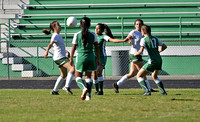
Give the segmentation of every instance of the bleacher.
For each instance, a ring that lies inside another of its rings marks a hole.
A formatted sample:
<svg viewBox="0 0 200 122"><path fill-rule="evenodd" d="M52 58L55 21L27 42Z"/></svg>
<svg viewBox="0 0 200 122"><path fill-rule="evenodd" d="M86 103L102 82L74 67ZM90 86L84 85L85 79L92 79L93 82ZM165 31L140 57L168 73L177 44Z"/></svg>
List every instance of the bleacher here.
<svg viewBox="0 0 200 122"><path fill-rule="evenodd" d="M107 1L105 0L100 1L94 0L87 0L81 1L77 0L73 1L61 0L54 1L44 0L30 0L30 4L25 4L21 6L24 8L24 13L18 15L18 18L10 18L9 21L18 20L20 22L13 24L9 24L15 27L14 32L10 32L9 46L11 47L18 56L22 56L31 63L38 69L41 69L45 74L52 75L60 74L52 65L53 70L49 71L48 66L40 65L37 64L44 64L46 63L43 57L45 49L49 42L51 35L45 35L41 32L43 28L49 28L49 23L54 20L58 20L62 27L61 34L65 40L67 49L71 51L71 42L74 34L80 30L79 24L74 28L69 28L66 24L66 20L69 16L73 16L77 18L79 22L82 17L86 16L92 19L92 24L90 30L94 32L95 27L97 23L106 23L111 29L115 38L124 39L130 31L134 29L134 25L133 24L136 19L142 19L144 23L150 25L152 28L152 34L158 37L162 40L175 51L174 54L177 54L175 48L178 46L188 46L188 48L184 48L185 51L189 49L191 45L192 46L200 45L200 7L200 2L193 0L179 0L175 1L171 0L165 1L161 1L151 0L153 1L142 0L134 2L129 0L120 0L116 1L112 0ZM130 44L118 43L113 43L107 42L108 50L108 56L111 56L111 50L116 49L127 50ZM169 56L173 54L167 52L163 55ZM109 73L105 75L112 75L110 69L107 68ZM111 59L108 59L108 63L107 67L111 64ZM196 50L194 50L191 55L196 55ZM37 59L41 60L35 63L34 59L38 58ZM46 62L52 63L51 58ZM183 55L183 52L179 55Z"/></svg>
<svg viewBox="0 0 200 122"><path fill-rule="evenodd" d="M56 19L60 22L63 27L61 33L66 40L71 41L74 33L81 29L77 26L76 28L68 28L65 23L66 19L70 16L74 16L78 18L78 22L83 16L87 16L91 18L92 22L91 31L94 31L94 28L97 23L105 23L109 25L113 33L116 38L124 38L130 31L130 30L134 29L133 24L134 20L138 18L143 19L145 23L152 27L152 33L160 38L165 41L178 40L198 40L200 33L199 29L200 25L200 10L199 8L200 2L186 2L182 0L181 2L168 2L164 1L162 2L152 1L150 3L144 0L137 3L133 3L129 1L117 1L110 0L109 2L105 1L98 2L94 0L92 1L67 1L59 0L55 2L50 1L46 0L32 0L29 5L24 5L24 8L27 8L21 16L20 23L16 24L17 28L16 28L14 33L10 34L13 36L13 40L48 40L50 36L45 36L40 32L44 28L48 28L50 22ZM173 45L177 43L169 42Z"/></svg>

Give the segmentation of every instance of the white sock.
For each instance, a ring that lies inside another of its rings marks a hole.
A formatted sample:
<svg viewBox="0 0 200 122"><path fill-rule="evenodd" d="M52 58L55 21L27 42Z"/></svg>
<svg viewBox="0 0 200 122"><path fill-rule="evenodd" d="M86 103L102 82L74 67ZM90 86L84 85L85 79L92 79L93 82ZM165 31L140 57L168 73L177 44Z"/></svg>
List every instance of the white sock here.
<svg viewBox="0 0 200 122"><path fill-rule="evenodd" d="M74 75L69 72L67 75L65 87L70 87L71 82L74 76Z"/></svg>
<svg viewBox="0 0 200 122"><path fill-rule="evenodd" d="M153 81L157 84L161 82L159 78L158 78Z"/></svg>
<svg viewBox="0 0 200 122"><path fill-rule="evenodd" d="M58 91L58 90L62 84L64 80L60 75L57 79L57 80L54 86L53 91L59 92Z"/></svg>
<svg viewBox="0 0 200 122"><path fill-rule="evenodd" d="M97 84L98 82L98 78L97 80L93 79L93 84Z"/></svg>
<svg viewBox="0 0 200 122"><path fill-rule="evenodd" d="M151 87L149 82L147 78L145 81L145 82L149 90L151 90Z"/></svg>
<svg viewBox="0 0 200 122"><path fill-rule="evenodd" d="M127 76L125 74L117 83L118 86L122 85L122 84L128 80Z"/></svg>

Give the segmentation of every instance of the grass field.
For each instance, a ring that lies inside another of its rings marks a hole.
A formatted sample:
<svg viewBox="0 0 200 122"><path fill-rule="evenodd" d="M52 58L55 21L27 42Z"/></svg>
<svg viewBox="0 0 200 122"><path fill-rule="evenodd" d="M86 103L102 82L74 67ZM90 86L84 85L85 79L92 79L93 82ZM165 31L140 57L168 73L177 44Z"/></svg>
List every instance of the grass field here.
<svg viewBox="0 0 200 122"><path fill-rule="evenodd" d="M105 95L99 96L93 95L91 101L82 101L80 98L81 94L81 90L77 89L73 89L74 95L70 95L65 93L66 92L60 89L60 95L56 96L49 94L50 90L48 89L35 90L29 89L25 90L19 89L0 89L0 122L15 121L28 121L26 122L32 121L36 122L41 121L67 121L71 122L76 121L123 121L129 122L130 121L170 121L177 121L181 122L185 121L200 121L200 89L167 89L168 95L166 96L161 96L159 92L154 93L150 96L142 96L143 90L141 89L120 89L120 94L115 94L113 89L107 89L104 91Z"/></svg>

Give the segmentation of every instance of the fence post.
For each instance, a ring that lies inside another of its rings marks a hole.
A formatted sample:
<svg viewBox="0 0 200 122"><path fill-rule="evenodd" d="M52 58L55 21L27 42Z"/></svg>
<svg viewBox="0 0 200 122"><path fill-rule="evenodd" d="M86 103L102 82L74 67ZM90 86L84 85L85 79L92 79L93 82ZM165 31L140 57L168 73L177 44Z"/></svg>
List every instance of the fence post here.
<svg viewBox="0 0 200 122"><path fill-rule="evenodd" d="M37 70L37 78L39 75L39 69L38 71L39 67L39 63L38 50L38 44L36 47L37 56L36 60Z"/></svg>
<svg viewBox="0 0 200 122"><path fill-rule="evenodd" d="M121 39L124 39L124 19L125 18L121 17L121 32L122 36L121 34Z"/></svg>
<svg viewBox="0 0 200 122"><path fill-rule="evenodd" d="M7 70L8 76L8 80L10 80L10 73L9 69L10 71L9 64L9 49L10 35L10 19L8 19L8 24L9 36L7 42L6 40L7 44L6 42L7 52Z"/></svg>
<svg viewBox="0 0 200 122"><path fill-rule="evenodd" d="M179 17L179 39L182 40L182 19L183 18ZM180 41L180 45L182 45L182 41Z"/></svg>

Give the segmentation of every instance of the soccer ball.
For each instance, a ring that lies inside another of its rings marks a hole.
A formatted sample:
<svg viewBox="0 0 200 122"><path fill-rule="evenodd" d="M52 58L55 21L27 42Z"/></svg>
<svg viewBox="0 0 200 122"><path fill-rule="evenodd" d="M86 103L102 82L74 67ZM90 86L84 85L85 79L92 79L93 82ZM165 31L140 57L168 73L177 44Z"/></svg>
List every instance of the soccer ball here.
<svg viewBox="0 0 200 122"><path fill-rule="evenodd" d="M75 27L77 24L77 19L74 17L72 16L68 18L67 21L67 25L70 27Z"/></svg>

